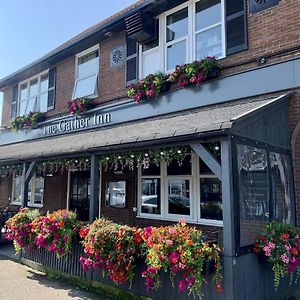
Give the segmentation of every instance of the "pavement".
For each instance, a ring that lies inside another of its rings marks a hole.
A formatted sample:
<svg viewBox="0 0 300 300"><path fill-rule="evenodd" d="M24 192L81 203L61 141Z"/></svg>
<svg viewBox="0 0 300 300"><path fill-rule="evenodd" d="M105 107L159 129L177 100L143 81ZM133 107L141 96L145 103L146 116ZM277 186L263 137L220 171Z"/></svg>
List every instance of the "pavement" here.
<svg viewBox="0 0 300 300"><path fill-rule="evenodd" d="M48 277L43 273L32 269L3 256L0 256L0 300L56 300L56 299L63 300L81 300L79 299L88 300L92 300L96 299L101 300L108 300L108 299L94 293L88 292L84 290L81 290L61 279L52 279Z"/></svg>

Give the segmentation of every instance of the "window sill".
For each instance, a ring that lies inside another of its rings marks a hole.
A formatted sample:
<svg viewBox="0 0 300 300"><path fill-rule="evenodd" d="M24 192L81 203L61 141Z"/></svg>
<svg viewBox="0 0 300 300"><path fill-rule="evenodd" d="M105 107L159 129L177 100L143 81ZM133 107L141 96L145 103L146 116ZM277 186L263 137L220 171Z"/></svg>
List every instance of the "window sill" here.
<svg viewBox="0 0 300 300"><path fill-rule="evenodd" d="M30 207L37 208L42 208L43 206L43 204L29 204L26 206Z"/></svg>
<svg viewBox="0 0 300 300"><path fill-rule="evenodd" d="M192 224L203 225L208 226L223 227L223 221L211 220L204 219L197 221L194 220L189 218L185 218L187 219L184 219L187 223ZM179 220L183 219L182 216L177 218L165 217L165 218L160 215L148 215L142 214L144 215L137 215L136 218L145 219L155 220L166 221L178 222Z"/></svg>
<svg viewBox="0 0 300 300"><path fill-rule="evenodd" d="M21 206L21 203L19 202L10 202L10 205Z"/></svg>

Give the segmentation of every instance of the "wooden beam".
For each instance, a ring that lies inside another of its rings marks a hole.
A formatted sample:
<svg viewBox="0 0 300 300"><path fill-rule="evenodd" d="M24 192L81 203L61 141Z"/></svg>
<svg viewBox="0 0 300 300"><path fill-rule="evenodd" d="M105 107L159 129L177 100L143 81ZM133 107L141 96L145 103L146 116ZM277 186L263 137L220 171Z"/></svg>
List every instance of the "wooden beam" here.
<svg viewBox="0 0 300 300"><path fill-rule="evenodd" d="M22 179L21 194L21 207L27 207L28 199L28 185L33 173L34 173L35 168L36 164L36 161L32 161L30 164L28 162L24 162L23 165Z"/></svg>
<svg viewBox="0 0 300 300"><path fill-rule="evenodd" d="M99 177L100 179L99 172L100 174L99 167L99 163L98 159L96 155L91 155L91 166L90 170L91 184L90 202L89 217L89 221L92 222L98 217L99 213Z"/></svg>
<svg viewBox="0 0 300 300"><path fill-rule="evenodd" d="M199 144L191 144L192 149L197 153L197 154L205 163L217 177L221 180L222 180L222 169L220 164L212 154L210 151L205 148L202 144L198 143Z"/></svg>

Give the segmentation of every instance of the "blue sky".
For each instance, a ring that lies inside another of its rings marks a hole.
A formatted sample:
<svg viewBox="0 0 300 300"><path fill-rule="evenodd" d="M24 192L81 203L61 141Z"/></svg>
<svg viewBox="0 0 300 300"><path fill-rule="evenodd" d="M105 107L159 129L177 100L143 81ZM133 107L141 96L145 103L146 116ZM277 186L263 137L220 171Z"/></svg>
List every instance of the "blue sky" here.
<svg viewBox="0 0 300 300"><path fill-rule="evenodd" d="M7 76L37 59L79 33L116 12L137 1L135 0L33 0L0 0L0 39L1 43L0 52L0 78ZM0 92L0 106L2 103L2 96Z"/></svg>

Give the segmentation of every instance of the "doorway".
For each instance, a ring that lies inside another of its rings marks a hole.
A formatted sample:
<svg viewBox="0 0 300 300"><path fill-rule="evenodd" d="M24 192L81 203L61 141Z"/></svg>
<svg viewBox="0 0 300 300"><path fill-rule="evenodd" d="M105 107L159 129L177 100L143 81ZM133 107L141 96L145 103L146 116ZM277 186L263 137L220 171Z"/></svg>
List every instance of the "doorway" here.
<svg viewBox="0 0 300 300"><path fill-rule="evenodd" d="M71 177L70 196L70 210L76 211L78 219L82 221L89 221L89 215L90 193L90 171L76 171L71 173Z"/></svg>

